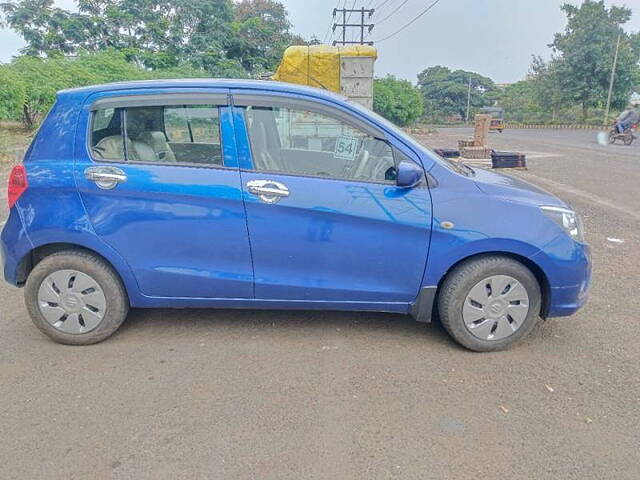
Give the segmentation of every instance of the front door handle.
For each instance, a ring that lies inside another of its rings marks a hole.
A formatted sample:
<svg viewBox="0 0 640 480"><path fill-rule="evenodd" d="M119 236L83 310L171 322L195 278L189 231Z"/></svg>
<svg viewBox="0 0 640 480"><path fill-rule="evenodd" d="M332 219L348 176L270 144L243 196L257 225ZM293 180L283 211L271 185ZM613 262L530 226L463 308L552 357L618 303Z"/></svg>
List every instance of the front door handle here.
<svg viewBox="0 0 640 480"><path fill-rule="evenodd" d="M98 187L102 189L113 189L117 184L125 182L127 179L127 175L120 168L108 166L93 166L85 169L84 174L86 179L95 182Z"/></svg>
<svg viewBox="0 0 640 480"><path fill-rule="evenodd" d="M263 202L271 204L278 202L283 197L288 197L290 194L289 190L286 185L276 181L270 180L250 180L246 185L248 191L253 194L257 195Z"/></svg>

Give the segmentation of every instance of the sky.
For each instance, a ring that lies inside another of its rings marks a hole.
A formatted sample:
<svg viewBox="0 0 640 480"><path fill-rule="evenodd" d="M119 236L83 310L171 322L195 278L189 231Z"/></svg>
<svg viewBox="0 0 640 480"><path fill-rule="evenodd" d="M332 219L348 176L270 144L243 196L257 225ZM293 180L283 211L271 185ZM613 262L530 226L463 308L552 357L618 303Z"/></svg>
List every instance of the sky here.
<svg viewBox="0 0 640 480"><path fill-rule="evenodd" d="M379 56L375 66L377 77L389 74L416 82L418 73L429 66L442 65L452 68L474 71L491 78L498 83L511 83L524 78L528 71L532 54L548 58L552 55L548 44L552 42L554 33L563 31L567 20L560 8L566 0L440 0L430 11L395 36L376 44ZM294 32L308 38L314 35L322 41L332 20L331 13L334 7L381 5L370 21L376 24L368 40L379 40L395 32L428 6L433 0L328 0L280 0L287 8ZM0 62L9 61L24 44L21 38L9 29L0 30ZM624 26L628 32L640 32L640 0L605 0L607 5L625 5L633 10L632 20ZM54 0L57 6L74 10L74 0ZM394 9L401 5L397 12L385 19ZM578 6L582 0L568 0ZM355 23L355 14L350 21Z"/></svg>

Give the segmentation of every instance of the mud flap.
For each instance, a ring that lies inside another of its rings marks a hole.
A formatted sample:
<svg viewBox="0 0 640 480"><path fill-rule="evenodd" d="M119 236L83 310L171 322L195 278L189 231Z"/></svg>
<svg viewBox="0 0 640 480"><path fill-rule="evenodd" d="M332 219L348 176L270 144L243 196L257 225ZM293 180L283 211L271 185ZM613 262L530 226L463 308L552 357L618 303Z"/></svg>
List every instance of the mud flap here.
<svg viewBox="0 0 640 480"><path fill-rule="evenodd" d="M434 305L436 297L437 287L433 286L431 287L422 287L415 302L411 305L410 315L419 322L427 323L431 322Z"/></svg>

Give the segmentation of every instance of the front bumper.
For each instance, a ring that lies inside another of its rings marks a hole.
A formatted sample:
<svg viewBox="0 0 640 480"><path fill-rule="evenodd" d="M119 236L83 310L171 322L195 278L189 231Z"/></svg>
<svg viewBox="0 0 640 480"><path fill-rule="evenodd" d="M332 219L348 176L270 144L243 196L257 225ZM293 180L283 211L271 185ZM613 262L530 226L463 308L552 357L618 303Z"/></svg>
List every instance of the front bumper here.
<svg viewBox="0 0 640 480"><path fill-rule="evenodd" d="M591 283L592 267L590 246L576 242L564 234L555 240L543 250L530 258L543 269L549 283L548 297L546 316L551 317L570 316L584 306L587 302Z"/></svg>
<svg viewBox="0 0 640 480"><path fill-rule="evenodd" d="M585 305L588 299L588 282L572 287L559 287L551 288L549 310L547 316L552 317L570 316L576 312Z"/></svg>

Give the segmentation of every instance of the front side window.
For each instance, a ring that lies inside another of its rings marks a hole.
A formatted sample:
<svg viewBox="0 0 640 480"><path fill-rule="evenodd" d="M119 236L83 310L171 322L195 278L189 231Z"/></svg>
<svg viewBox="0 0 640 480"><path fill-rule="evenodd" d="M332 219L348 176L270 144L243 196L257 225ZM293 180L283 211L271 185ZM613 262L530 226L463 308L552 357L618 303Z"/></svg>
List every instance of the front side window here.
<svg viewBox="0 0 640 480"><path fill-rule="evenodd" d="M189 105L187 106L154 106L99 109L93 113L91 133L91 150L94 158L100 160L170 164L223 165L218 107L213 105Z"/></svg>
<svg viewBox="0 0 640 480"><path fill-rule="evenodd" d="M293 174L378 182L394 182L396 174L392 150L387 142L373 137L341 120L325 114L306 110L280 107L261 107L251 106L246 108L246 121L252 149L254 170Z"/></svg>

